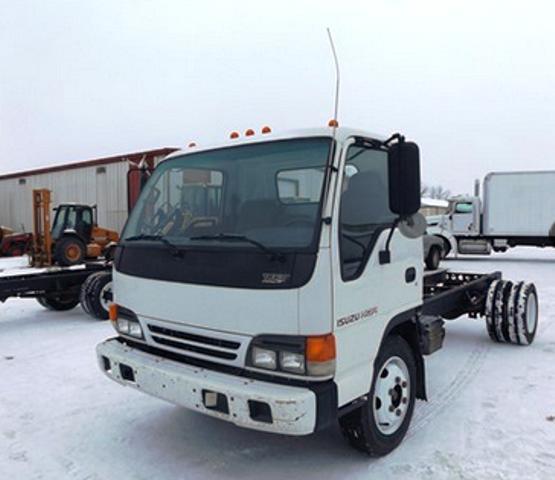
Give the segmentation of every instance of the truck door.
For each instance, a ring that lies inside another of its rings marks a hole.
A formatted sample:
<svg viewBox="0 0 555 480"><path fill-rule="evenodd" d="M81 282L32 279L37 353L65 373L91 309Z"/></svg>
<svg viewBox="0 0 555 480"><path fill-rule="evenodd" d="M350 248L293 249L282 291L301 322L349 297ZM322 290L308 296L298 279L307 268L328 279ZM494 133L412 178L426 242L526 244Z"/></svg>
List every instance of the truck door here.
<svg viewBox="0 0 555 480"><path fill-rule="evenodd" d="M387 153L382 150L354 144L348 147L344 155L343 177L339 200L337 232L332 244L334 299L334 325L338 350L336 380L341 383L339 390L340 401L365 394L370 388L373 360L379 348L385 325L400 309L404 311L421 302L421 286L419 282L423 265L422 238L409 240L396 231L391 244L391 263L380 265L378 252L384 248L388 233L396 217L389 209L388 174Z"/></svg>
<svg viewBox="0 0 555 480"><path fill-rule="evenodd" d="M476 235L479 233L480 219L479 205L477 202L470 200L461 200L463 201L458 201L454 204L451 216L452 230L453 234L466 235Z"/></svg>

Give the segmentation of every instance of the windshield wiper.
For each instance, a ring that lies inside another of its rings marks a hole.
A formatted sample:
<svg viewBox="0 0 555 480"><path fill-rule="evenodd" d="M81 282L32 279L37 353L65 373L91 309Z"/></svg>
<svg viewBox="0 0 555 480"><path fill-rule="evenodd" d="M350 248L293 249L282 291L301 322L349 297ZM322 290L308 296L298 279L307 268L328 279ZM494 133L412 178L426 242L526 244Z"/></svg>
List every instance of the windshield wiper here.
<svg viewBox="0 0 555 480"><path fill-rule="evenodd" d="M221 241L229 241L244 242L249 243L255 246L262 251L281 262L285 261L285 256L280 252L276 251L257 241L247 236L243 235L223 233L212 235L203 235L190 237L190 240L205 240L212 241L210 240Z"/></svg>
<svg viewBox="0 0 555 480"><path fill-rule="evenodd" d="M158 241L164 244L167 248L169 252L172 256L182 258L184 257L184 253L178 249L178 247L167 239L167 238L161 235L145 234L141 234L122 239L124 242L131 241Z"/></svg>

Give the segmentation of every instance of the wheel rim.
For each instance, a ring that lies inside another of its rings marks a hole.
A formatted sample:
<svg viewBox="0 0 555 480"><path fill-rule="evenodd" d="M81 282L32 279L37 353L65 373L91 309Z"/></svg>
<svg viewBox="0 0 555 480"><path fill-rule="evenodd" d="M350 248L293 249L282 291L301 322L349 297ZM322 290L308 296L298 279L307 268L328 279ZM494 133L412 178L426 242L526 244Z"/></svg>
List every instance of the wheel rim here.
<svg viewBox="0 0 555 480"><path fill-rule="evenodd" d="M394 433L400 428L408 412L410 395L410 378L408 368L404 360L398 357L390 357L381 368L375 381L374 396L372 403L374 418L377 427L380 432L385 435L389 435Z"/></svg>
<svg viewBox="0 0 555 480"><path fill-rule="evenodd" d="M109 306L113 301L112 286L112 282L110 281L101 289L99 297L100 299L100 303L103 309L107 311L109 310Z"/></svg>
<svg viewBox="0 0 555 480"><path fill-rule="evenodd" d="M66 249L66 256L69 260L74 261L78 259L80 254L80 249L75 245L69 245Z"/></svg>
<svg viewBox="0 0 555 480"><path fill-rule="evenodd" d="M532 333L536 327L537 319L537 302L536 295L531 294L528 299L526 310L526 317L527 329L529 333Z"/></svg>

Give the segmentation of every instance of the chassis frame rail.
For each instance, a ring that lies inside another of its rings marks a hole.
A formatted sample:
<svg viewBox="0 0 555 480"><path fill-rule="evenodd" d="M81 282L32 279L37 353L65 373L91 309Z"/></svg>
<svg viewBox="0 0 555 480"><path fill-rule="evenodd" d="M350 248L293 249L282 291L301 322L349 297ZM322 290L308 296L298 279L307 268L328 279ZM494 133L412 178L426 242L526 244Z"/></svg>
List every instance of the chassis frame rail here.
<svg viewBox="0 0 555 480"><path fill-rule="evenodd" d="M501 272L497 271L492 273L485 274L454 272L442 270L424 276L424 300L422 310L422 314L440 316L446 319L453 319L468 313L472 318L484 314L486 298L489 287L494 280L501 279Z"/></svg>
<svg viewBox="0 0 555 480"><path fill-rule="evenodd" d="M79 295L80 287L90 274L97 272L110 269L112 265L102 262L94 262L72 267L54 267L36 272L23 273L24 271L19 271L15 270L13 275L0 276L0 303L11 297L31 298L46 295Z"/></svg>

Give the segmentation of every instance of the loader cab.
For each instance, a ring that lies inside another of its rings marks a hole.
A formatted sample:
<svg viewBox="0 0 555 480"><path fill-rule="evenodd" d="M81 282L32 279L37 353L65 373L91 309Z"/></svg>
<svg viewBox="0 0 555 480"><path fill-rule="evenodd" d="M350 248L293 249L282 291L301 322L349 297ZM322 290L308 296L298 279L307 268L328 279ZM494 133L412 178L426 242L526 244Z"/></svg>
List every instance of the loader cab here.
<svg viewBox="0 0 555 480"><path fill-rule="evenodd" d="M95 222L94 207L86 205L74 204L60 204L55 210L55 215L52 230L52 237L53 241L59 240L64 234L69 232L74 233L83 240L87 244L90 240Z"/></svg>

